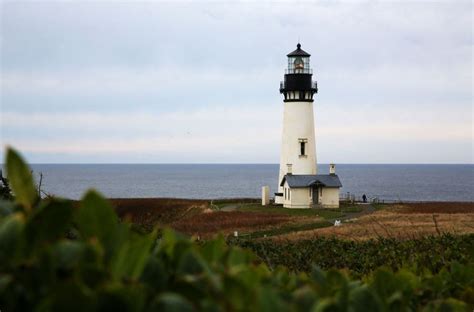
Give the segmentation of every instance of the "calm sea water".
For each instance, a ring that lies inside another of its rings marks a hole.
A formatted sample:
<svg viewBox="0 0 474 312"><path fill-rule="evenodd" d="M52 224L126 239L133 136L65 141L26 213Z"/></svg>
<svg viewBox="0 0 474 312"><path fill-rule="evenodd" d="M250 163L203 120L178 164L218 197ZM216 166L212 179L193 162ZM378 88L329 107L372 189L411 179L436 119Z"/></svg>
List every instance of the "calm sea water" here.
<svg viewBox="0 0 474 312"><path fill-rule="evenodd" d="M270 185L271 193L275 192L278 178L278 164L121 164L37 164L32 166L35 173L43 172L43 191L72 199L79 199L88 188L95 188L108 197L167 197L212 199L217 198L260 197L262 185ZM364 192L367 196L388 200L435 201L474 201L474 165L377 165L339 164L336 169L343 185L342 194L349 192L360 197ZM327 173L328 165L319 165L320 173Z"/></svg>

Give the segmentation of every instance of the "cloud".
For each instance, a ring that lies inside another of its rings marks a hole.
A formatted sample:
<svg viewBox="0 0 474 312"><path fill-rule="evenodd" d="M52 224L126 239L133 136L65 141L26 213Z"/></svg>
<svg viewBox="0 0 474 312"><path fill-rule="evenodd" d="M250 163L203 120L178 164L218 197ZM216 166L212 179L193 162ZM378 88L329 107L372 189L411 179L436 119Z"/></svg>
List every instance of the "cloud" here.
<svg viewBox="0 0 474 312"><path fill-rule="evenodd" d="M243 157L251 162L277 162L281 135L281 110L271 110L259 107L229 108L216 108L184 113L173 112L158 114L136 113L116 113L102 114L92 113L56 114L38 113L29 115L14 113L3 113L2 121L6 128L11 128L12 137L6 137L5 144L11 144L28 153L47 155L59 154L74 156L107 155L119 163L123 158L136 161L143 154L151 155L155 162L239 162ZM385 150L394 148L404 156L416 157L421 151L406 149L407 145L430 146L424 152L431 154L436 151L436 157L430 156L425 160L437 163L451 151L437 151L448 142L459 145L471 139L469 131L471 125L469 121L447 124L442 128L436 119L426 118L421 124L419 119L400 116L393 118L389 112L378 120L367 120L362 111L345 114L341 111L323 109L315 107L317 146L320 161L327 162L336 159L343 163L348 150L353 160L364 162L365 152L356 150L361 146L371 151L380 149ZM465 150L458 150L456 158L469 156ZM26 129L26 136L20 136L16 134ZM338 119L329 118L332 114ZM262 125L262 119L268 121ZM61 132L62 136L54 135Z"/></svg>
<svg viewBox="0 0 474 312"><path fill-rule="evenodd" d="M314 103L319 161L360 162L472 162L472 2L410 2L226 3L145 2L141 3L71 2L8 2L2 5L0 100L2 118L0 141L21 147L32 161L133 161L142 161L141 154L147 154L148 159L169 162L278 162L283 103L277 89L286 65L285 54L292 50L299 36L304 48L312 54L311 61L320 90Z"/></svg>
<svg viewBox="0 0 474 312"><path fill-rule="evenodd" d="M168 67L164 68L139 70L128 68L102 68L71 70L59 72L45 71L31 72L21 71L5 72L0 81L3 92L8 93L54 94L59 95L84 93L98 95L106 95L115 96L123 94L128 94L147 93L145 94L172 92L186 90L197 90L204 87L225 88L252 88L243 84L251 77L257 82L261 80L270 82L280 75L277 69L267 70L233 71L229 72L224 69L195 70L191 68Z"/></svg>

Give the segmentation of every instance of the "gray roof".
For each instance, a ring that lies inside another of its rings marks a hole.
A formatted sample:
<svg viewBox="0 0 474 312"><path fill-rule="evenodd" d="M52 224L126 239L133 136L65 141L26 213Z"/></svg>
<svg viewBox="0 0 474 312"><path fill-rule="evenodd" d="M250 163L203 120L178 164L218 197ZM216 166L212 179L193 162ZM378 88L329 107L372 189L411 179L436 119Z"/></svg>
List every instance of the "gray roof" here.
<svg viewBox="0 0 474 312"><path fill-rule="evenodd" d="M301 49L301 45L299 42L297 45L297 49L292 52L286 55L289 57L295 56L310 57L311 55L305 51Z"/></svg>
<svg viewBox="0 0 474 312"><path fill-rule="evenodd" d="M326 174L308 175L295 175L289 174L291 175L285 175L282 180L280 186L284 185L285 181L287 181L290 188L300 188L309 187L315 185L321 185L327 187L343 187L337 175Z"/></svg>

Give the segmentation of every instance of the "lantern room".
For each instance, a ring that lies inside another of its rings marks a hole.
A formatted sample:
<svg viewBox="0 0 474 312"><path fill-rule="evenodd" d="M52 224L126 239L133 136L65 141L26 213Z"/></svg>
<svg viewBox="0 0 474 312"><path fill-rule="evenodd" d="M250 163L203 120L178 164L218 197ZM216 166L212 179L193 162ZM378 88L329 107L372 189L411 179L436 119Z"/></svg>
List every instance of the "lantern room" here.
<svg viewBox="0 0 474 312"><path fill-rule="evenodd" d="M287 55L288 59L288 67L285 71L284 80L280 82L280 91L284 96L284 101L313 101L313 94L318 92L317 86L317 82L312 80L312 70L310 67L310 54L301 49L301 44L297 43L297 49Z"/></svg>
<svg viewBox="0 0 474 312"><path fill-rule="evenodd" d="M301 44L298 43L296 50L288 54L288 68L285 74L311 74L312 72L310 66L310 54L301 49Z"/></svg>

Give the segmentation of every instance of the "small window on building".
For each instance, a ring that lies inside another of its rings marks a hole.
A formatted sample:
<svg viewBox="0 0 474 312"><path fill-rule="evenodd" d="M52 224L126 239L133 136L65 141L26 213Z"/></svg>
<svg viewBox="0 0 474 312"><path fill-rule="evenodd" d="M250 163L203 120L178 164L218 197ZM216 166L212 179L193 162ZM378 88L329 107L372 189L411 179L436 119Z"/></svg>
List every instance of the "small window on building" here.
<svg viewBox="0 0 474 312"><path fill-rule="evenodd" d="M309 190L309 197L312 198L313 190L311 187Z"/></svg>
<svg viewBox="0 0 474 312"><path fill-rule="evenodd" d="M291 189L288 189L288 200L290 200L291 194Z"/></svg>
<svg viewBox="0 0 474 312"><path fill-rule="evenodd" d="M306 156L306 147L307 139L303 139L301 138L299 139L300 147L300 156Z"/></svg>

